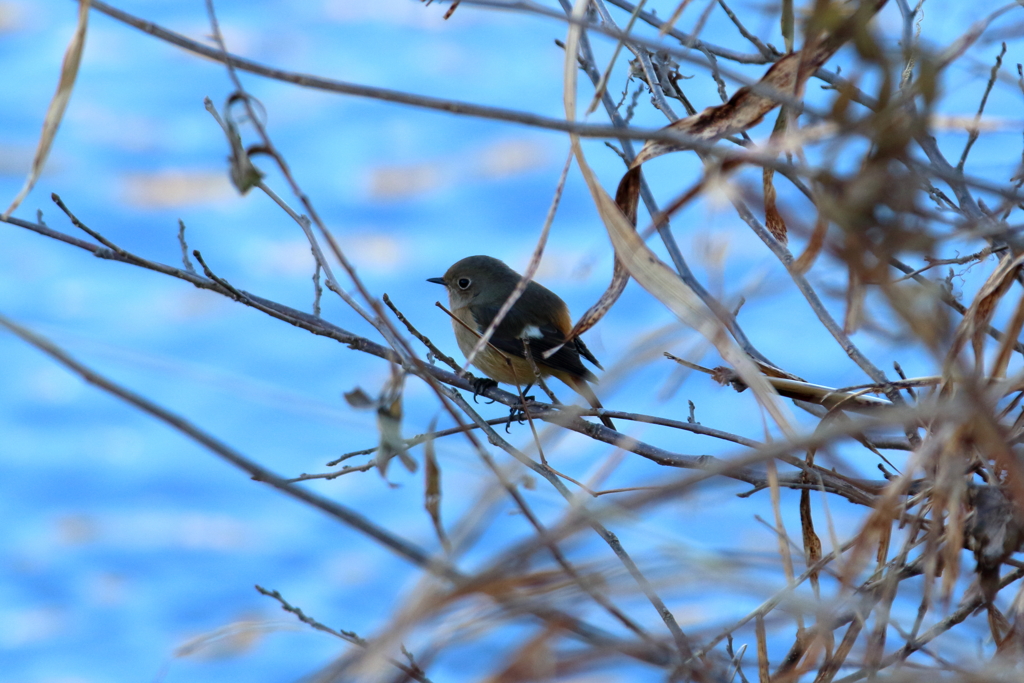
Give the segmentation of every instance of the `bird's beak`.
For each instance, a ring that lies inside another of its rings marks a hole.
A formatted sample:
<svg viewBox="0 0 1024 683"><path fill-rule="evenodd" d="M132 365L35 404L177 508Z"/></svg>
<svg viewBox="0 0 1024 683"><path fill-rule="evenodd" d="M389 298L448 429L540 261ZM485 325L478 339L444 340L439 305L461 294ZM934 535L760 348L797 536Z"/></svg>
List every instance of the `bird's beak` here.
<svg viewBox="0 0 1024 683"><path fill-rule="evenodd" d="M434 277L436 278L428 278L427 281L433 283L444 285L446 284L443 278L439 277Z"/></svg>

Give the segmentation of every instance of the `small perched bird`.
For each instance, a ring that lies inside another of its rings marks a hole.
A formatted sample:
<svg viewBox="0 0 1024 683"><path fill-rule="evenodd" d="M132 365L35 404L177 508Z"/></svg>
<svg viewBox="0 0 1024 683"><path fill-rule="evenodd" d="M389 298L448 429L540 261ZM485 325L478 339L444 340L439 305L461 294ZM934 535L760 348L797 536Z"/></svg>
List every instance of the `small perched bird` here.
<svg viewBox="0 0 1024 683"><path fill-rule="evenodd" d="M581 356L600 368L600 364L579 337L568 338L573 324L568 308L560 297L536 282L530 281L525 290L495 329L490 341L474 358L473 364L492 380L507 384L532 386L536 374L526 355L528 348L533 361L542 376L555 376L585 398L595 408L603 408L588 383L598 380L581 362ZM461 351L468 356L521 279L520 275L500 260L487 256L479 255L465 258L452 265L443 277L429 278L429 282L445 285L447 289L452 313L459 319L451 321ZM608 428L616 429L608 417L600 417ZM560 346L556 352L545 359L545 352Z"/></svg>

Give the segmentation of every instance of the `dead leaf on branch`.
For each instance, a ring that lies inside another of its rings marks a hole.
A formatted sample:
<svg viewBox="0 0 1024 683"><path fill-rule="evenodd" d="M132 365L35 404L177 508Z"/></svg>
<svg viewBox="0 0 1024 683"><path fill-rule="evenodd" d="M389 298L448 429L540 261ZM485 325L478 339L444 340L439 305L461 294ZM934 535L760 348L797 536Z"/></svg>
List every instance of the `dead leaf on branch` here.
<svg viewBox="0 0 1024 683"><path fill-rule="evenodd" d="M699 140L712 141L748 130L783 101L793 99L802 89L804 82L834 54L851 36L863 19L861 14L863 6L837 25L831 34L822 39L812 41L801 51L788 54L776 61L756 84L739 88L728 101L672 123L662 130L682 134ZM654 158L671 152L690 149L685 142L653 140L646 144L633 162L632 167L637 167ZM867 4L871 16L883 7L887 0L878 0Z"/></svg>
<svg viewBox="0 0 1024 683"><path fill-rule="evenodd" d="M406 442L401 436L402 402L405 375L401 370L393 366L391 375L385 383L378 398L374 400L358 387L344 394L344 398L350 406L358 410L376 410L380 441L376 456L376 465L381 475L386 476L388 466L392 458L399 457L406 468L413 473L417 468L417 463L408 453Z"/></svg>
<svg viewBox="0 0 1024 683"><path fill-rule="evenodd" d="M1003 258L979 291L957 328L944 363L944 374L949 381L955 361L970 338L975 357L975 367L979 373L983 371L985 338L989 324L999 302L1008 290L1018 269L1024 262L1024 254L1013 258L1007 256Z"/></svg>
<svg viewBox="0 0 1024 683"><path fill-rule="evenodd" d="M425 479L424 492L424 506L430 517L439 539L446 550L450 552L450 544L444 529L441 517L441 503L442 499L441 482L441 471L436 456L433 437L426 439L424 446ZM431 435L436 431L436 417L431 423L428 430Z"/></svg>
<svg viewBox="0 0 1024 683"><path fill-rule="evenodd" d="M29 174L21 190L1 217L6 220L32 190L44 167L57 132L70 99L79 69L87 31L90 0L80 0L77 26L65 52L58 87L51 101L44 119L43 128Z"/></svg>
<svg viewBox="0 0 1024 683"><path fill-rule="evenodd" d="M233 93L228 99L225 105L223 119L208 97L204 99L204 105L221 127L227 139L231 152L228 158L230 169L229 176L232 183L241 195L245 195L253 187L260 183L264 174L252 163L250 156L255 153L267 150L256 147L245 149L242 143L237 123L230 110L233 104L249 96L237 93Z"/></svg>
<svg viewBox="0 0 1024 683"><path fill-rule="evenodd" d="M615 249L616 256L631 277L663 303L684 322L711 341L725 360L730 363L786 435L792 433L792 418L750 358L730 337L716 317L693 289L651 251L637 233L630 217L635 215L630 208L635 202L624 208L609 196L587 163L578 135L570 134L576 159ZM574 21L570 27L566 42L566 58L563 75L565 85L563 93L566 115L569 120L575 120L577 75L576 54L581 33L580 23L589 4L585 0L577 0L572 13Z"/></svg>
<svg viewBox="0 0 1024 683"><path fill-rule="evenodd" d="M762 171L762 178L765 218L766 227L776 240L785 245L788 241L786 224L776 205L776 192L773 181L773 177L775 172L773 168L765 166ZM787 109L783 108L779 113L771 137L771 142L776 143L784 137L788 126L789 114Z"/></svg>
<svg viewBox="0 0 1024 683"><path fill-rule="evenodd" d="M817 17L818 23L824 26L833 25L830 32L819 27L802 51L786 55L772 65L758 83L738 89L727 102L672 123L661 130L681 134L697 140L710 142L726 136L748 130L782 102L797 99L807 79L880 10L887 0L876 0L863 4L850 14L838 17ZM641 183L640 168L647 161L670 152L691 149L685 141L651 140L644 146L620 181L614 202L635 233ZM589 329L603 317L621 294L628 280L630 268L623 268L617 251L615 271L610 285L598 301L583 315L574 328L575 333ZM786 240L785 224L774 205L774 192L770 174L765 175L765 197L769 228L780 242ZM575 116L575 62L565 70L567 116L571 121ZM614 244L612 223L604 221ZM700 298L683 284L688 293L687 298ZM575 29L570 27L570 39ZM698 300L698 308L705 308Z"/></svg>

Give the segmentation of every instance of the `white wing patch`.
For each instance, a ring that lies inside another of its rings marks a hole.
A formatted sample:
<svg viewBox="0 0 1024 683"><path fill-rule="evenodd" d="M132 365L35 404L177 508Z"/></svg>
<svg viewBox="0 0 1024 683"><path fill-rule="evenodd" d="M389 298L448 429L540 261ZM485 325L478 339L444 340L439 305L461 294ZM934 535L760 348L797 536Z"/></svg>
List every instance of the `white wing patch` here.
<svg viewBox="0 0 1024 683"><path fill-rule="evenodd" d="M534 339L543 338L544 335L541 330L537 326L533 325L527 325L522 332L521 337L530 339Z"/></svg>

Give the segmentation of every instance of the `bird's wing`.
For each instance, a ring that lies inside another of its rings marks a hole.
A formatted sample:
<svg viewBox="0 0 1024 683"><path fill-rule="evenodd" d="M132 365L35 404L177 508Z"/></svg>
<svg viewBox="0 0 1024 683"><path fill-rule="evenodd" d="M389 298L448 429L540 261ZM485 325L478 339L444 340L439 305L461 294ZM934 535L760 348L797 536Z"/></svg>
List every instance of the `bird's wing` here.
<svg viewBox="0 0 1024 683"><path fill-rule="evenodd" d="M585 351L584 357L592 356L580 340L575 339L567 343L563 332L550 323L541 324L530 316L520 314L514 309L503 318L489 342L503 352L513 356L526 357L523 339L527 341L534 360L538 366L561 372L593 382L597 381L596 377L582 365L580 358L580 346ZM472 313L481 334L498 313L499 307L476 306ZM559 350L548 358L544 358L544 352L560 346Z"/></svg>
<svg viewBox="0 0 1024 683"><path fill-rule="evenodd" d="M598 368L602 370L604 369L601 364L586 346L580 337L576 337L574 340L578 353L584 358Z"/></svg>

